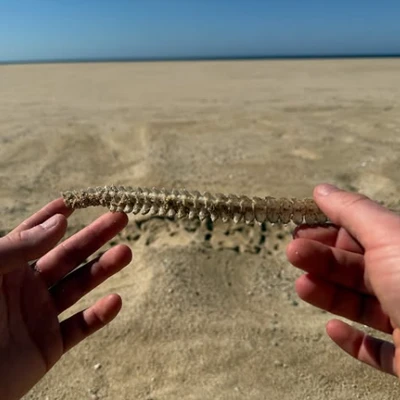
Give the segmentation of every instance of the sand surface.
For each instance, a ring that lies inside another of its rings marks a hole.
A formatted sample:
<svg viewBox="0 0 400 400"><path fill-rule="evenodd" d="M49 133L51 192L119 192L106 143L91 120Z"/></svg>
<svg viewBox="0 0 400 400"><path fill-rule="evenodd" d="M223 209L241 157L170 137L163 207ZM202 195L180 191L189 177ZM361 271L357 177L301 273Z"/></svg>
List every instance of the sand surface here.
<svg viewBox="0 0 400 400"><path fill-rule="evenodd" d="M328 181L364 193L389 204L400 204L400 60L362 60L148 63L0 66L0 229L3 234L47 202L58 196L60 191L94 185L117 184L174 187L260 196L309 196L317 182ZM287 263L284 250L293 227L268 226L266 230L221 224L209 225L154 219L139 222L132 216L129 226L114 242L129 243L135 258L125 270L82 300L72 311L83 308L104 294L115 290L123 296L124 306L120 316L108 327L68 353L25 399L140 399L144 400L201 399L394 399L400 396L398 381L354 361L335 347L324 334L324 326L330 316L299 301L292 286L299 273ZM78 210L70 219L70 234L102 213L102 209Z"/></svg>

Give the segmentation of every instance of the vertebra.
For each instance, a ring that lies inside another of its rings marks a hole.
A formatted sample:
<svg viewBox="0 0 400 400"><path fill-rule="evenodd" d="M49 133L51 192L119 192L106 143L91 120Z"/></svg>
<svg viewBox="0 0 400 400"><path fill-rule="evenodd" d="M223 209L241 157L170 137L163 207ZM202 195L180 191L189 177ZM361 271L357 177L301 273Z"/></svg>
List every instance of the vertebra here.
<svg viewBox="0 0 400 400"><path fill-rule="evenodd" d="M198 217L201 221L209 217L213 221L220 219L224 222L232 220L236 223L243 221L249 224L256 222L261 223L265 222L286 224L291 221L298 225L305 223L310 225L325 224L329 222L327 217L322 212L312 198L296 199L267 197L263 198L220 194L211 194L207 192L202 194L197 191L190 192L184 189L158 189L136 188L121 186L106 186L74 191L67 191L62 193L66 205L71 208L84 208L92 206L101 206L106 207L111 211L138 214L148 214L152 215L193 219Z"/></svg>

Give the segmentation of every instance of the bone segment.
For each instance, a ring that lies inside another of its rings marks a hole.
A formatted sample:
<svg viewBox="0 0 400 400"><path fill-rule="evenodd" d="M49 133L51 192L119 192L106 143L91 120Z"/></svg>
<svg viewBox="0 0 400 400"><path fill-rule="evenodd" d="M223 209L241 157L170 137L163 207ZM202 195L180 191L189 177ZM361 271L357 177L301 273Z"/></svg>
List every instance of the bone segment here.
<svg viewBox="0 0 400 400"><path fill-rule="evenodd" d="M62 193L65 204L70 208L76 209L94 206L103 206L114 212L121 212L146 215L144 214L191 219L197 218L202 221L209 218L213 221L220 219L224 222L232 221L236 223L243 221L249 224L256 222L260 224L265 222L286 224L292 221L297 225L305 223L311 225L325 224L329 222L328 219L311 198L304 199L264 197L250 197L230 194L226 195L219 193L213 194L206 192L202 194L197 191L189 191L182 189L133 188L129 186L106 186L73 191L67 191Z"/></svg>

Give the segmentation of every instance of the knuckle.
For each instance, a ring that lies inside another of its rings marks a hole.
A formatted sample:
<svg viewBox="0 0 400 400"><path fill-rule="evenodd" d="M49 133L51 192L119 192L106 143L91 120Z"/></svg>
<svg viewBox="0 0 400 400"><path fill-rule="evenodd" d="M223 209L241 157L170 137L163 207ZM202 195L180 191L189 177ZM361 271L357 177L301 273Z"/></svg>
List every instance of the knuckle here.
<svg viewBox="0 0 400 400"><path fill-rule="evenodd" d="M19 232L11 233L5 236L3 239L7 241L9 245L13 247L25 241L25 239L23 235L22 236L23 231L21 232Z"/></svg>
<svg viewBox="0 0 400 400"><path fill-rule="evenodd" d="M362 194L354 193L349 194L347 193L343 196L342 203L345 208L350 208L359 207L362 203L371 201L368 197Z"/></svg>
<svg viewBox="0 0 400 400"><path fill-rule="evenodd" d="M339 217L341 220L351 213L355 213L365 204L372 201L366 196L362 194L355 194L343 193L339 199L341 206L339 210Z"/></svg>

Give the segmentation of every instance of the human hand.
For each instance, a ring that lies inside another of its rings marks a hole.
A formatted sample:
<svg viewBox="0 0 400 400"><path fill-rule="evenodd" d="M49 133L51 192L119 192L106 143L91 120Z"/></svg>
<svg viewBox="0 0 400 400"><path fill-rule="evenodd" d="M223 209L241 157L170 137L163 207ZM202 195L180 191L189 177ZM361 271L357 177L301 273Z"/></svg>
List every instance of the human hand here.
<svg viewBox="0 0 400 400"><path fill-rule="evenodd" d="M65 206L61 198L50 203L20 225L6 236L0 239L0 399L5 400L20 398L42 378L64 353L96 331L108 324L119 313L121 306L121 299L116 293L104 297L85 310L80 312L61 322L57 319L60 314L101 283L131 262L131 251L127 246L119 245L112 248L99 257L75 269L88 257L126 226L128 219L126 215L121 213L107 213L82 230L60 244L56 245L66 232L68 216L73 212Z"/></svg>
<svg viewBox="0 0 400 400"><path fill-rule="evenodd" d="M319 207L335 225L326 227L301 227L295 231L294 240L288 245L287 256L291 264L307 272L296 281L296 290L300 298L317 307L393 336L393 343L375 338L339 320L332 320L328 322L326 329L329 336L338 346L355 358L381 371L400 376L400 217L364 196L340 190L330 185L320 185L315 188L314 197Z"/></svg>

